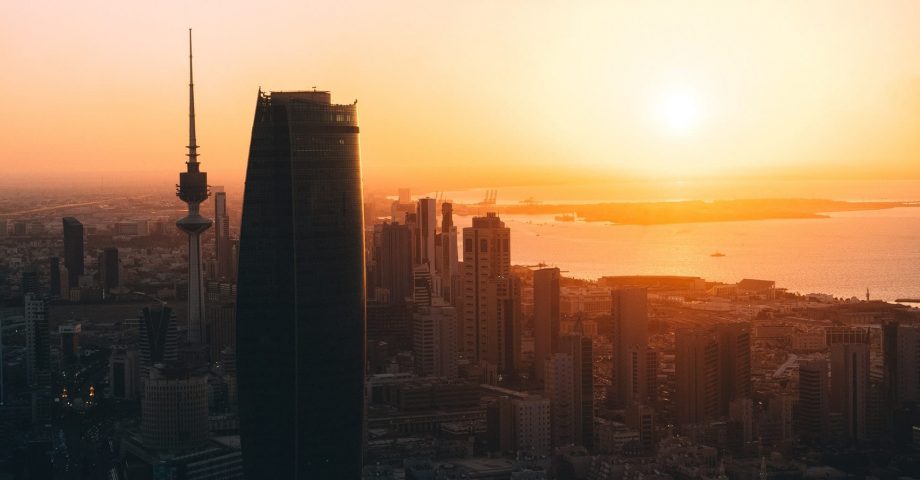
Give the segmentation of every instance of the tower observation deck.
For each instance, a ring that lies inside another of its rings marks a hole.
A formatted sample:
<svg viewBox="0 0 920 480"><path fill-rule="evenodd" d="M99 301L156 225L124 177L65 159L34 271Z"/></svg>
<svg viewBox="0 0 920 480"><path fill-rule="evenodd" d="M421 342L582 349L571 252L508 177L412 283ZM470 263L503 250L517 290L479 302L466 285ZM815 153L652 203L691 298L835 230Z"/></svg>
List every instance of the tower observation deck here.
<svg viewBox="0 0 920 480"><path fill-rule="evenodd" d="M189 134L187 170L180 173L177 188L177 196L188 205L188 215L176 221L177 227L188 235L188 304L187 308L188 342L198 345L204 341L204 297L200 234L212 226L212 221L200 215L200 204L211 195L207 182L207 173L201 171L198 159L195 125L194 92L192 61L192 34L189 28Z"/></svg>

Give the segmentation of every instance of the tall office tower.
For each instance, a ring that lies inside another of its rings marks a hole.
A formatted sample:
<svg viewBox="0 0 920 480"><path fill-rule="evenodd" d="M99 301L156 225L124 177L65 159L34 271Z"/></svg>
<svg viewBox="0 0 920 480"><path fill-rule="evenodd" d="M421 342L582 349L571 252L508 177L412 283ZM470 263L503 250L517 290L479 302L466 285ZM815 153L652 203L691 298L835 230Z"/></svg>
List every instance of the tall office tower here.
<svg viewBox="0 0 920 480"><path fill-rule="evenodd" d="M841 415L843 422L843 436L850 440L858 441L867 438L867 421L869 378L869 343L835 343L830 347L831 371L831 384L830 411Z"/></svg>
<svg viewBox="0 0 920 480"><path fill-rule="evenodd" d="M559 333L560 311L560 270L556 268L543 268L534 271L533 278L534 312L533 316L534 354L534 376L537 381L542 381L545 369L544 362L554 353Z"/></svg>
<svg viewBox="0 0 920 480"><path fill-rule="evenodd" d="M767 420L771 427L771 433L775 441L784 441L792 439L793 425L793 400L790 394L785 392L776 394L769 399L767 411Z"/></svg>
<svg viewBox="0 0 920 480"><path fill-rule="evenodd" d="M37 269L32 265L25 267L21 275L21 289L23 296L30 295L39 296L41 290L38 273Z"/></svg>
<svg viewBox="0 0 920 480"><path fill-rule="evenodd" d="M905 403L920 402L920 328L916 325L900 324L896 322L889 322L883 326L883 341L884 379L886 398L886 406L889 411L898 408Z"/></svg>
<svg viewBox="0 0 920 480"><path fill-rule="evenodd" d="M499 324L502 329L500 354L498 367L500 371L506 373L519 371L521 360L522 314L522 288L520 279L514 276L502 277L496 282L497 290L496 296L499 303Z"/></svg>
<svg viewBox="0 0 920 480"><path fill-rule="evenodd" d="M188 235L188 285L187 308L188 342L194 344L201 344L204 340L204 327L205 323L204 306L204 293L202 271L201 243L200 235L213 225L211 220L200 215L200 206L210 195L206 173L201 171L198 159L195 124L194 95L194 88L192 72L192 37L189 29L189 134L187 170L180 173L180 181L177 187L177 196L188 205L188 215L176 221L177 227Z"/></svg>
<svg viewBox="0 0 920 480"><path fill-rule="evenodd" d="M575 368L572 356L567 353L557 353L545 359L544 364L545 372L544 377L544 396L550 400L551 420L551 429L552 447L558 447L576 443L575 434Z"/></svg>
<svg viewBox="0 0 920 480"><path fill-rule="evenodd" d="M653 452L657 444L657 440L655 430L655 412L653 408L639 403L635 403L626 409L625 414L626 426L632 430L639 432L640 442L643 446L646 452Z"/></svg>
<svg viewBox="0 0 920 480"><path fill-rule="evenodd" d="M50 293L52 297L59 297L61 294L61 278L60 261L59 257L50 257L49 262L50 284Z"/></svg>
<svg viewBox="0 0 920 480"><path fill-rule="evenodd" d="M550 400L537 395L529 395L522 398L516 398L512 400L513 429L514 446L517 451L538 455L546 455L550 453L551 439Z"/></svg>
<svg viewBox="0 0 920 480"><path fill-rule="evenodd" d="M99 257L99 264L100 282L105 294L108 294L112 289L117 288L120 284L120 272L119 253L117 248L113 247L104 248Z"/></svg>
<svg viewBox="0 0 920 480"><path fill-rule="evenodd" d="M134 399L139 389L138 378L138 364L137 351L121 344L113 346L109 361L109 382L110 394L115 398L125 400L130 400Z"/></svg>
<svg viewBox="0 0 920 480"><path fill-rule="evenodd" d="M69 272L64 264L59 264L59 274L61 282L60 285L60 294L61 298L66 299L70 299Z"/></svg>
<svg viewBox="0 0 920 480"><path fill-rule="evenodd" d="M654 404L658 399L658 374L659 358L657 352L650 349L647 351L646 362L646 384L647 396L646 400L649 405Z"/></svg>
<svg viewBox="0 0 920 480"><path fill-rule="evenodd" d="M457 378L457 314L454 307L442 304L418 307L413 314L413 350L419 375L452 378Z"/></svg>
<svg viewBox="0 0 920 480"><path fill-rule="evenodd" d="M212 362L217 362L222 351L227 347L236 348L236 314L237 284L218 281L209 281L206 285L206 340L209 347L209 357Z"/></svg>
<svg viewBox="0 0 920 480"><path fill-rule="evenodd" d="M413 269L411 251L411 231L408 225L404 225L393 223L380 224L379 246L375 251L376 257L376 267L379 286L389 292L389 303L396 304L403 304L413 291Z"/></svg>
<svg viewBox="0 0 920 480"><path fill-rule="evenodd" d="M178 360L178 332L175 313L166 304L155 307L144 307L141 312L139 318L140 323L139 336L140 364L141 382L145 381L153 365L160 363L170 363Z"/></svg>
<svg viewBox="0 0 920 480"><path fill-rule="evenodd" d="M233 255L230 234L230 227L226 193L222 190L214 193L215 217L215 242L216 272L218 279L234 281L233 274Z"/></svg>
<svg viewBox="0 0 920 480"><path fill-rule="evenodd" d="M828 412L829 408L829 390L828 367L826 359L803 361L799 363L799 382L798 425L800 434L804 439L816 440L825 438L828 432L829 422Z"/></svg>
<svg viewBox="0 0 920 480"><path fill-rule="evenodd" d="M26 334L26 374L28 384L33 387L50 386L51 382L50 343L50 336L48 318L48 306L45 300L34 294L27 294L24 301L24 314Z"/></svg>
<svg viewBox="0 0 920 480"><path fill-rule="evenodd" d="M237 367L239 387L240 429L246 477L260 478L313 479L324 478L357 478L361 477L364 416L365 330L365 271L362 197L356 105L333 105L328 91L260 93L257 101L247 173L241 230L237 319ZM335 435L320 435L316 432L335 432Z"/></svg>
<svg viewBox="0 0 920 480"><path fill-rule="evenodd" d="M648 401L649 393L647 379L648 331L647 288L622 288L613 290L611 294L612 334L612 392L611 404L618 408L624 408L635 402L644 403Z"/></svg>
<svg viewBox="0 0 920 480"><path fill-rule="evenodd" d="M749 398L739 398L730 402L729 411L729 418L734 426L737 446L742 448L753 440L753 401Z"/></svg>
<svg viewBox="0 0 920 480"><path fill-rule="evenodd" d="M488 452L512 452L515 448L513 404L513 399L509 396L502 396L487 405L486 412L486 419L487 429L486 440Z"/></svg>
<svg viewBox="0 0 920 480"><path fill-rule="evenodd" d="M897 354L898 358L897 381L898 401L903 402L920 402L920 326L915 324L909 325L898 326Z"/></svg>
<svg viewBox="0 0 920 480"><path fill-rule="evenodd" d="M437 225L436 218L436 199L426 197L418 200L417 215L419 226L418 232L419 238L419 256L417 263L426 265L433 274L435 271L435 260L436 256L435 247L436 229Z"/></svg>
<svg viewBox="0 0 920 480"><path fill-rule="evenodd" d="M66 365L72 364L79 359L80 351L80 337L82 330L82 324L72 322L65 324L59 325L59 330L61 362Z"/></svg>
<svg viewBox="0 0 920 480"><path fill-rule="evenodd" d="M579 330L574 333L560 336L558 340L558 351L570 355L573 360L574 400L574 436L576 444L584 446L590 450L594 445L594 413L593 348L591 338L583 335Z"/></svg>
<svg viewBox="0 0 920 480"><path fill-rule="evenodd" d="M432 277L429 268L425 265L415 265L413 268L413 287L412 300L414 305L419 306L430 306L432 303L432 298L434 293Z"/></svg>
<svg viewBox="0 0 920 480"><path fill-rule="evenodd" d="M681 329L677 331L676 340L675 374L676 378L676 418L679 426L704 423L715 419L719 416L720 378L720 361L718 337L712 332Z"/></svg>
<svg viewBox="0 0 920 480"><path fill-rule="evenodd" d="M882 325L882 343L883 365L884 373L883 378L883 382L886 405L887 409L893 409L898 407L900 403L898 392L898 332L899 322L887 322Z"/></svg>
<svg viewBox="0 0 920 480"><path fill-rule="evenodd" d="M73 217L63 217L63 224L64 246L64 264L68 273L68 284L69 288L77 288L79 285L79 279L84 273L84 226L80 221Z"/></svg>
<svg viewBox="0 0 920 480"><path fill-rule="evenodd" d="M442 212L441 232L439 235L441 252L440 254L441 264L439 268L439 274L441 278L441 297L456 306L460 304L454 298L459 295L460 288L459 283L460 279L459 270L458 243L458 233L457 228L453 223L452 204L448 202L442 202Z"/></svg>
<svg viewBox="0 0 920 480"><path fill-rule="evenodd" d="M168 452L180 452L200 447L208 440L208 385L206 376L193 373L188 368L175 364L157 364L150 371L149 377L145 382L141 407L141 432L144 446L149 449Z"/></svg>
<svg viewBox="0 0 920 480"><path fill-rule="evenodd" d="M749 398L751 394L751 346L750 323L731 323L729 324L720 324L715 327L719 340L720 359L720 415L727 415L729 411L729 403L738 398Z"/></svg>
<svg viewBox="0 0 920 480"><path fill-rule="evenodd" d="M498 367L501 362L503 341L502 337L504 329L500 323L499 308L497 294L498 282L511 274L510 231L495 213L489 212L486 217L473 217L471 227L463 228L463 289L464 293L463 310L463 352L477 363Z"/></svg>

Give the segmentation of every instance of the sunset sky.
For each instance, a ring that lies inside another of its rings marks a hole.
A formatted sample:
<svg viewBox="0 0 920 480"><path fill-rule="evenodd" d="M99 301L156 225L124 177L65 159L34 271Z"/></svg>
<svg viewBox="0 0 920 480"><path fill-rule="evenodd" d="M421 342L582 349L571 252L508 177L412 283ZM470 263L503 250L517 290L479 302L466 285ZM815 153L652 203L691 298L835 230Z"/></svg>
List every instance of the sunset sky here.
<svg viewBox="0 0 920 480"><path fill-rule="evenodd" d="M101 175L170 181L183 165L187 131L187 27L194 27L196 88L200 157L214 184L238 184L243 178L257 90L317 89L330 90L336 103L358 102L364 178L373 187L453 190L476 187L547 185L637 179L648 182L701 178L920 179L920 1L737 2L385 1L348 2L114 1L5 1L0 9L0 163L9 183L41 178L91 179Z"/></svg>

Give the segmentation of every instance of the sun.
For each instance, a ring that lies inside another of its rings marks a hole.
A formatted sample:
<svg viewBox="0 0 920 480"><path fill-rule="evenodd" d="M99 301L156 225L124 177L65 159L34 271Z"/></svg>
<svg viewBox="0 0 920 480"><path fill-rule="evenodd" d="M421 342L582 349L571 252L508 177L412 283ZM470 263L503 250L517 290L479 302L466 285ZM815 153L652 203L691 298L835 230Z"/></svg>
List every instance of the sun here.
<svg viewBox="0 0 920 480"><path fill-rule="evenodd" d="M698 95L693 90L683 87L672 87L660 92L655 105L655 112L658 123L670 134L683 135L691 133L697 129L702 118L701 104Z"/></svg>

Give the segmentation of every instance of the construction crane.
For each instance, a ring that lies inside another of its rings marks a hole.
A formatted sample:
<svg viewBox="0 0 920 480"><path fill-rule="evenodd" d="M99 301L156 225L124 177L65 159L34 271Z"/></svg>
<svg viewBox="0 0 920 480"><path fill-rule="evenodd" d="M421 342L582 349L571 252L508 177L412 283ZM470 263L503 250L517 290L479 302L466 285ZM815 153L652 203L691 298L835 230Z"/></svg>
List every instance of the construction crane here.
<svg viewBox="0 0 920 480"><path fill-rule="evenodd" d="M498 189L489 189L491 190L486 190L484 199L478 205L495 205L497 201Z"/></svg>

